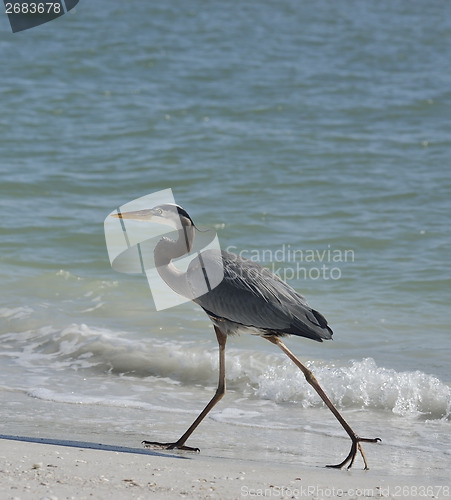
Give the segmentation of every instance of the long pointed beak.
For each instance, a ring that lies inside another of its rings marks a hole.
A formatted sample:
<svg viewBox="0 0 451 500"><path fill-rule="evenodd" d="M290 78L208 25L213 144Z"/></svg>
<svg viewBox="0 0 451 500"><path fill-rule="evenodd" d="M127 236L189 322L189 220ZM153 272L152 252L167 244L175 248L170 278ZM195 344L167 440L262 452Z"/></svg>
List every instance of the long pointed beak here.
<svg viewBox="0 0 451 500"><path fill-rule="evenodd" d="M113 214L111 214L111 217L123 219L127 219L145 221L150 221L155 214L153 210L154 209L144 209L146 210L142 210L127 212L123 212L125 213L120 212Z"/></svg>

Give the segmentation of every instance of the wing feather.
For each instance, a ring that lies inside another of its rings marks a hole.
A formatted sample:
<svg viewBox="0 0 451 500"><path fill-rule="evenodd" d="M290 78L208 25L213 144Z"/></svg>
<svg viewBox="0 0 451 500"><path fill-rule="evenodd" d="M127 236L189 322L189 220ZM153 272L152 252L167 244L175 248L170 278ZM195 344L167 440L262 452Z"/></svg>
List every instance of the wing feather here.
<svg viewBox="0 0 451 500"><path fill-rule="evenodd" d="M202 258L191 265L188 274L196 267L201 265L207 269L211 266L221 266L221 258L224 273L224 277L220 284L207 293L193 300L198 304L211 316L227 320L237 324L258 329L264 334L292 334L306 337L319 341L332 338L332 331L328 325L326 319L317 311L310 307L304 297L277 276L265 268L254 262L225 251L220 252L207 250L201 254Z"/></svg>

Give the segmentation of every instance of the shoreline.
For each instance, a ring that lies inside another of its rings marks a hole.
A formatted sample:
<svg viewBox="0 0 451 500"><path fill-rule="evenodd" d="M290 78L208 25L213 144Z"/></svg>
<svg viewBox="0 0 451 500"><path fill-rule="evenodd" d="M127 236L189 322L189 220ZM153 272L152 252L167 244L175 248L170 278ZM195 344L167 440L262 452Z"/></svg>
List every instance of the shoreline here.
<svg viewBox="0 0 451 500"><path fill-rule="evenodd" d="M373 470L364 471L357 466L349 471L244 460L206 457L188 452L162 452L137 448L118 447L87 442L63 441L15 436L0 436L0 497L7 499L26 499L47 498L54 500L63 498L90 499L100 499L120 496L124 499L144 499L153 495L163 499L178 498L201 499L296 498L314 500L332 498L348 499L371 498L450 498L449 486L428 484L424 478L394 476L387 471Z"/></svg>

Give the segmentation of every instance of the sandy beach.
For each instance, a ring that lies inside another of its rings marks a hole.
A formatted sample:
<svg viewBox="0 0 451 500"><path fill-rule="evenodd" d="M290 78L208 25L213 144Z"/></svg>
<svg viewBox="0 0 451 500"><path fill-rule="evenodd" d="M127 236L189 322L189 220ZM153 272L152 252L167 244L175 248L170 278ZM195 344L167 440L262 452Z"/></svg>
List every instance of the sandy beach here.
<svg viewBox="0 0 451 500"><path fill-rule="evenodd" d="M361 470L360 465L349 471L314 467L309 468L283 464L204 457L200 454L184 452L174 453L159 453L148 450L106 447L92 443L60 442L34 442L12 436L0 440L0 498L5 499L104 499L112 497L125 499L164 498L221 499L256 498L294 498L317 499L338 498L349 499L372 498L450 498L449 486L426 484L424 478L399 477L391 476L388 471Z"/></svg>

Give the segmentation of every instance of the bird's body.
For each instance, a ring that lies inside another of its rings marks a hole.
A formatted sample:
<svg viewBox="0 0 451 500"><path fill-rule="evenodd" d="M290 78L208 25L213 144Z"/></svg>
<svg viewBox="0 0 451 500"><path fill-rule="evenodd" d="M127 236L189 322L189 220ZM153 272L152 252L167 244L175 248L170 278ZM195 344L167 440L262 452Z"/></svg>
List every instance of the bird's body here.
<svg viewBox="0 0 451 500"><path fill-rule="evenodd" d="M341 463L332 467L340 468L347 463L351 468L358 450L361 454L367 469L367 463L360 442L375 442L380 439L359 438L344 419L324 392L315 377L281 341L282 336L295 335L321 342L332 338L332 331L323 315L309 306L305 298L269 270L252 261L244 259L232 253L216 250L206 250L193 257L186 272L182 272L173 264L173 260L189 253L192 248L196 228L190 216L182 207L172 204L164 204L151 209L125 213L116 213L115 217L160 223L174 227L179 235L176 241L163 236L154 249L154 261L160 277L173 291L192 300L205 311L213 323L219 346L219 381L216 393L198 417L177 442L166 443L143 441L146 447L156 447L170 449L198 450L184 445L186 441L204 418L225 393L225 344L228 336L241 332L259 335L278 346L302 371L307 381L316 391L344 428L352 441L351 451Z"/></svg>
<svg viewBox="0 0 451 500"><path fill-rule="evenodd" d="M220 284L205 294L193 299L195 303L202 307L214 324L227 334L250 333L264 336L275 335L294 335L306 337L318 341L332 339L332 331L329 327L325 318L318 312L310 307L304 297L277 276L257 263L225 251L207 250L201 253L201 258L194 259L186 272L188 283L192 272L197 277L199 265L206 269L222 266L224 276Z"/></svg>

